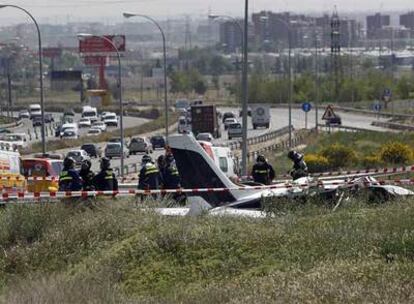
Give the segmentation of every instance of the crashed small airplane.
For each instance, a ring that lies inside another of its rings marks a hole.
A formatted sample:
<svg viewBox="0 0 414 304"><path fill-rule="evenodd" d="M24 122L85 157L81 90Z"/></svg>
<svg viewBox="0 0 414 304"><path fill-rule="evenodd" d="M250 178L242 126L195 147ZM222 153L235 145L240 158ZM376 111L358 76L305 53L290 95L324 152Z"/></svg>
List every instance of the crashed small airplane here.
<svg viewBox="0 0 414 304"><path fill-rule="evenodd" d="M194 137L190 135L174 135L169 137L169 145L175 159L182 181L182 187L186 189L203 189L224 188L228 191L202 191L189 194L189 201L191 205L198 204L195 208L220 210L226 207L228 215L230 209L252 209L261 210L263 198L285 198L292 199L317 195L326 200L335 200L345 191L353 192L367 189L381 199L387 199L399 196L412 196L414 192L398 186L377 184L375 179L369 176L359 176L352 179L348 178L337 180L324 180L305 177L292 182L259 187L233 183L220 169L211 157Z"/></svg>

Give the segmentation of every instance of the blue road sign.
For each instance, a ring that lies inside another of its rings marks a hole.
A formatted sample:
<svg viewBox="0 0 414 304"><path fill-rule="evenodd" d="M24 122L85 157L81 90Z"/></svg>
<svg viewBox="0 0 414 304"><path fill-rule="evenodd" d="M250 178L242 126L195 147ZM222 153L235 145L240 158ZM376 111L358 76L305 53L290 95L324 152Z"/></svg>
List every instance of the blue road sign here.
<svg viewBox="0 0 414 304"><path fill-rule="evenodd" d="M306 102L302 104L302 110L307 113L308 112L310 111L312 107L310 103Z"/></svg>
<svg viewBox="0 0 414 304"><path fill-rule="evenodd" d="M392 93L390 89L389 88L385 88L383 94L388 97L392 95Z"/></svg>
<svg viewBox="0 0 414 304"><path fill-rule="evenodd" d="M380 103L375 103L374 105L373 103L373 108L376 112L380 112L382 107Z"/></svg>

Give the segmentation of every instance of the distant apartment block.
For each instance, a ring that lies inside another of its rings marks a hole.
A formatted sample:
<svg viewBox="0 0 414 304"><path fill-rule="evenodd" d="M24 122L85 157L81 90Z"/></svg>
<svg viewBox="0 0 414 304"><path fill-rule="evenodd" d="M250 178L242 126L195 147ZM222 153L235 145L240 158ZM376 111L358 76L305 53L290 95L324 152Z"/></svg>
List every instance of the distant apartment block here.
<svg viewBox="0 0 414 304"><path fill-rule="evenodd" d="M408 29L413 30L414 30L414 11L408 12L410 13L400 15L400 25L403 26Z"/></svg>
<svg viewBox="0 0 414 304"><path fill-rule="evenodd" d="M382 15L379 13L374 14L376 15L370 15L366 17L366 35L367 39L380 39L381 37L381 33L384 27L386 27L390 26L390 15Z"/></svg>

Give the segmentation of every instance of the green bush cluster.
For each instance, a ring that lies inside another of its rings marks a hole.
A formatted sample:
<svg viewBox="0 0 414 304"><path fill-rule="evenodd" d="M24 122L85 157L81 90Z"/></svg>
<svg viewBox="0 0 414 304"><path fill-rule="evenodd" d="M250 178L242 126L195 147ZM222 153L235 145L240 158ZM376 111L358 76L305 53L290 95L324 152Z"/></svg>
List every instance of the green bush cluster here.
<svg viewBox="0 0 414 304"><path fill-rule="evenodd" d="M305 159L310 173L321 172L329 170L337 170L347 168L355 168L360 167L367 168L377 168L388 164L395 165L405 165L410 163L414 159L413 150L409 145L396 141L397 142L386 143L380 146L376 151L372 152L368 155L364 154L365 150L356 152L353 148L337 143L328 146L316 153L306 154Z"/></svg>
<svg viewBox="0 0 414 304"><path fill-rule="evenodd" d="M404 144L400 142L391 142L393 143L389 143L382 146L380 152L379 151L379 156L382 161L386 163L397 164L406 164L410 162L413 158L413 150L406 144Z"/></svg>

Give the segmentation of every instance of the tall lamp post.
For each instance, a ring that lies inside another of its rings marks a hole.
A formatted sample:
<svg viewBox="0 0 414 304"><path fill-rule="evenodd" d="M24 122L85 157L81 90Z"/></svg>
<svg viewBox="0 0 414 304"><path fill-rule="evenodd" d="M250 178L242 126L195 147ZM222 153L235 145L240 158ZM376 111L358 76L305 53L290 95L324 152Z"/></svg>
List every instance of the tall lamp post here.
<svg viewBox="0 0 414 304"><path fill-rule="evenodd" d="M289 130L289 148L293 147L292 146L292 98L293 94L292 79L292 75L291 54L292 47L291 34L291 27L289 23L282 19L277 17L274 18L276 19L280 22L287 28L288 32L288 67L289 71L288 75L289 77L288 81L289 91L288 108ZM259 19L263 20L267 20L269 16L263 16Z"/></svg>
<svg viewBox="0 0 414 304"><path fill-rule="evenodd" d="M118 67L118 85L119 95L120 117L120 126L121 148L121 169L120 173L122 178L124 175L124 138L123 117L123 113L122 90L122 86L121 63L121 57L118 49L114 43L113 44L112 40L104 36L95 35L84 33L80 33L77 35L79 39L85 38L89 38L91 37L101 39L105 41L111 45L116 52L117 53Z"/></svg>
<svg viewBox="0 0 414 304"><path fill-rule="evenodd" d="M243 98L242 99L243 103L242 104L242 136L242 164L241 162L242 170L242 175L247 177L247 129L248 95L248 76L247 78L248 70L248 0L245 0L244 30L243 43L243 59L242 82L242 89L243 87L242 94Z"/></svg>
<svg viewBox="0 0 414 304"><path fill-rule="evenodd" d="M146 15L133 13L126 13L126 12L122 14L125 18L140 17L148 20L154 24L159 30L162 36L163 48L163 62L164 68L163 66L164 74L164 95L165 117L165 126L166 140L168 144L169 129L168 100L167 74L167 69L166 48L166 41L164 32L158 22L157 22L152 18Z"/></svg>
<svg viewBox="0 0 414 304"><path fill-rule="evenodd" d="M45 130L44 107L44 99L43 78L42 47L40 30L37 22L33 15L25 9L21 7L16 5L6 4L0 4L0 9L4 8L9 7L15 8L22 11L27 14L34 23L36 27L38 36L38 48L39 66L39 70L40 92L41 114L42 125L41 129L42 141L42 153L46 155L46 149Z"/></svg>

